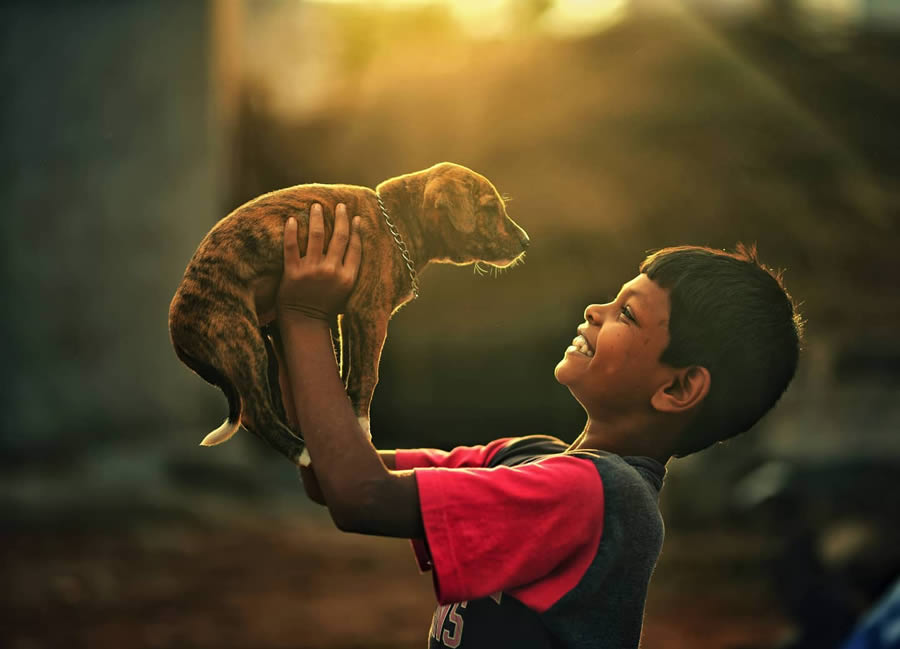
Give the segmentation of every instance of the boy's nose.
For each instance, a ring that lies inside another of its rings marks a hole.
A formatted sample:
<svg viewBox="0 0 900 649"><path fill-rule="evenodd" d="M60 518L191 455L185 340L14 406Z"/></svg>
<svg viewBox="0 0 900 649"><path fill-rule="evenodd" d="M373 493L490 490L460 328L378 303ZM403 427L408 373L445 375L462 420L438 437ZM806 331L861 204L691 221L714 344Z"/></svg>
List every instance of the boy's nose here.
<svg viewBox="0 0 900 649"><path fill-rule="evenodd" d="M587 307L584 312L584 320L590 324L595 324L600 321L601 317L602 306L597 304L592 304Z"/></svg>

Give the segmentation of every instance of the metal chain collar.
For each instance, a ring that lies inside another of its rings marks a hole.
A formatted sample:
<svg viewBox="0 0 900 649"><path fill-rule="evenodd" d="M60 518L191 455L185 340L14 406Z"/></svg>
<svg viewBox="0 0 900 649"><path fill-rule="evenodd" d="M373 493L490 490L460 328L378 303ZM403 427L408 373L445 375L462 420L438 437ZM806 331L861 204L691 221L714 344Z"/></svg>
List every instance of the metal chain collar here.
<svg viewBox="0 0 900 649"><path fill-rule="evenodd" d="M385 221L391 233L403 259L408 269L412 287L412 292L415 298L419 297L417 274L410 256L408 249L399 232L390 218L380 195L376 192L377 200Z"/></svg>

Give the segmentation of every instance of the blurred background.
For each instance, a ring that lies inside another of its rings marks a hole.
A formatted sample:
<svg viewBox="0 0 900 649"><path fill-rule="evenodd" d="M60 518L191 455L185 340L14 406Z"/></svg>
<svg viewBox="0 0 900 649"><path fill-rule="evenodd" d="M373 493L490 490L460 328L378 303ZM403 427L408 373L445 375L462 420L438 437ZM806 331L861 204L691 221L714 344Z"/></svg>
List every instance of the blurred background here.
<svg viewBox="0 0 900 649"><path fill-rule="evenodd" d="M309 181L366 185L447 160L468 166L491 179L533 241L525 264L497 277L481 277L469 268L432 266L421 276L422 295L393 318L371 416L376 445L383 448L475 444L502 436L548 433L571 442L582 429L584 413L552 375L588 303L610 299L650 250L670 245L757 243L764 262L781 269L809 324L799 375L779 405L748 435L671 464L662 498L668 537L649 592L643 646L673 648L835 647L900 569L900 301L897 267L900 222L900 4L891 0L518 0L327 2L256 0L149 2L5 2L0 10L2 111L3 368L0 494L2 541L0 645L17 649L52 647L423 647L434 602L429 575L418 575L406 542L341 534L322 510L304 499L294 468L246 432L212 450L197 443L226 416L225 397L181 365L169 345L166 310L192 252L215 221L262 192Z"/></svg>

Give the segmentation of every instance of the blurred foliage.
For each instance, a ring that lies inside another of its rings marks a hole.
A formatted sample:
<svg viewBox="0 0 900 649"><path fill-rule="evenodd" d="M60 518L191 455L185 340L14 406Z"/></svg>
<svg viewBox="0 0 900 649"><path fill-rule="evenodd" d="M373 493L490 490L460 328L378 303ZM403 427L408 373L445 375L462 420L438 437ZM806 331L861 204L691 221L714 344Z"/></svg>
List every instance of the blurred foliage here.
<svg viewBox="0 0 900 649"><path fill-rule="evenodd" d="M574 40L536 38L472 42L440 30L394 43L390 49L372 48L369 64L346 77L318 112L291 120L272 116L258 88L246 89L233 204L274 188L306 182L341 182L373 186L385 178L450 159L481 172L510 197L509 212L533 238L526 264L493 280L473 278L461 269L435 268L426 273L422 298L402 311L392 324L374 409L383 418L387 444L421 428L420 420L438 419L422 433L443 444L518 432L546 432L574 436L579 426L579 409L552 380L552 369L589 302L605 300L632 276L647 250L688 242L730 248L739 240L758 243L764 262L787 270L786 283L808 318L810 336L844 335L858 327L868 331L892 332L900 321L894 270L900 200L894 180L900 168L900 125L890 117L900 111L900 82L891 71L900 51L900 41L892 33L860 32L838 52L790 26L761 19L728 22L688 12L664 16L640 15L591 37ZM364 23L371 43L386 26L342 9L348 51L354 51L355 30Z"/></svg>

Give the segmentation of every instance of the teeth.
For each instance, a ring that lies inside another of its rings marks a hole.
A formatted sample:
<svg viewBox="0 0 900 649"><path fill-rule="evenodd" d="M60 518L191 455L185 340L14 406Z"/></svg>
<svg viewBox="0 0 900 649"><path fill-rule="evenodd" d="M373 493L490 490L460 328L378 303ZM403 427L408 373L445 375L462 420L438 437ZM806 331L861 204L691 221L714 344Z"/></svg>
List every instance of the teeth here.
<svg viewBox="0 0 900 649"><path fill-rule="evenodd" d="M591 357L594 355L594 351L590 349L590 348L586 340L582 335L578 335L572 342L572 346L575 350L584 355Z"/></svg>

